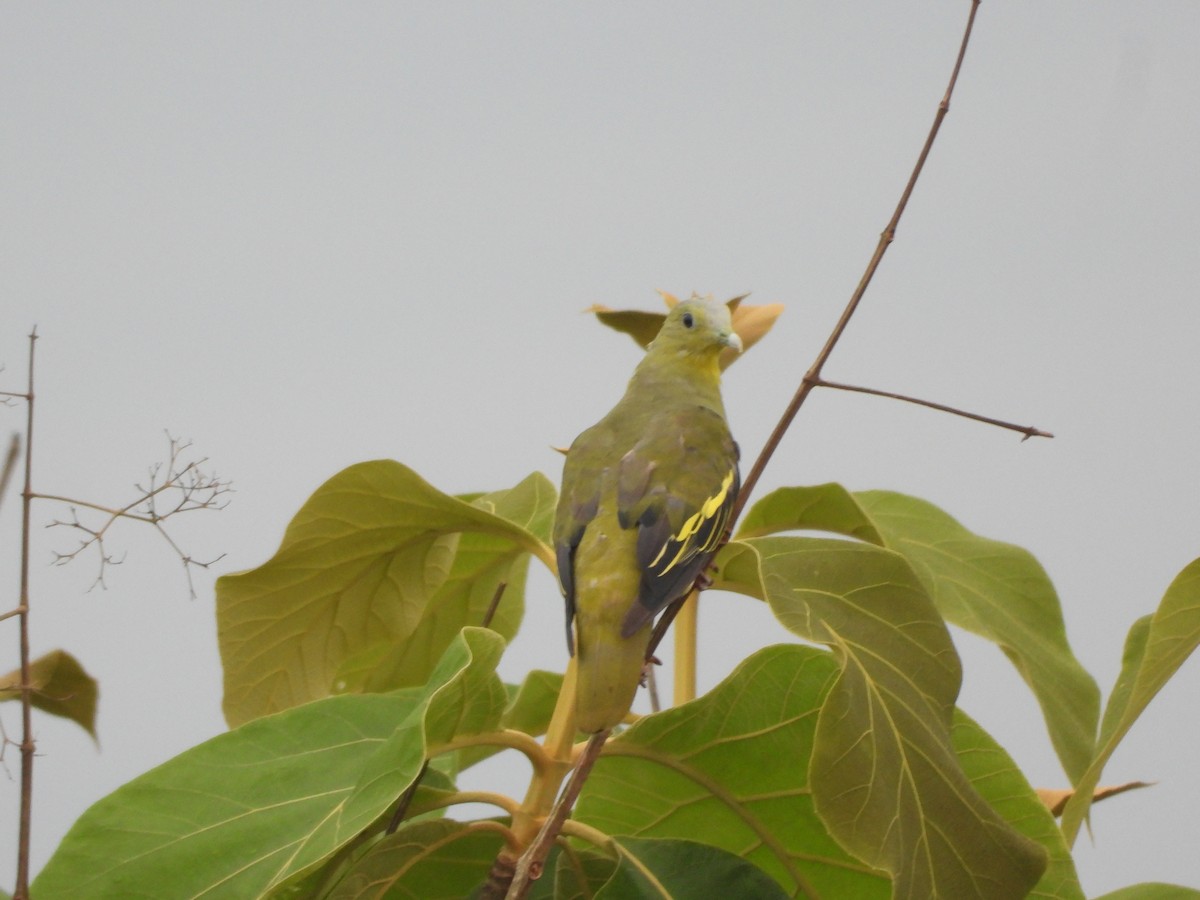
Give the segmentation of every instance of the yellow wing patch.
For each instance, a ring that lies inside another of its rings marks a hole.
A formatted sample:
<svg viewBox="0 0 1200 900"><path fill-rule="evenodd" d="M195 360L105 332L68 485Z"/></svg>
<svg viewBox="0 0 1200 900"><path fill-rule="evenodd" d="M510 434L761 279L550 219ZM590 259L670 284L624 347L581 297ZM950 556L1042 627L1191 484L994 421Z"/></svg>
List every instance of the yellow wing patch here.
<svg viewBox="0 0 1200 900"><path fill-rule="evenodd" d="M736 475L736 469L731 469L724 478L718 492L704 502L699 510L687 519L678 532L666 542L649 565L650 569L657 567L672 544L678 544L678 549L673 558L657 574L664 575L681 562L699 553L713 550L722 537L727 516L726 503ZM712 527L703 544L698 546L692 544L692 539L711 523Z"/></svg>

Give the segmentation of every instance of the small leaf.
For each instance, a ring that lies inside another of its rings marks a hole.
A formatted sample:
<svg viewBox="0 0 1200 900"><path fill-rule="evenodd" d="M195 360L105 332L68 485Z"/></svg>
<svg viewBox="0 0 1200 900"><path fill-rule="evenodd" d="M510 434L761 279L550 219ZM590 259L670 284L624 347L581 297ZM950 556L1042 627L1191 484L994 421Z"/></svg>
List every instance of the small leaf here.
<svg viewBox="0 0 1200 900"><path fill-rule="evenodd" d="M758 900L786 900L789 896L775 881L737 855L709 845L681 839L668 840L621 837L612 842L619 854L618 868L606 885L596 895L597 900L690 900L700 897L751 898Z"/></svg>
<svg viewBox="0 0 1200 900"><path fill-rule="evenodd" d="M95 720L98 700L98 684L84 669L75 657L63 650L54 650L30 662L30 683L33 689L31 700L32 706L44 712L76 722L96 740ZM20 699L21 672L19 668L0 677L0 702Z"/></svg>
<svg viewBox="0 0 1200 900"><path fill-rule="evenodd" d="M458 632L438 629L430 609L455 569L462 533L487 536L485 555L502 542L516 554L531 552L553 568L553 553L530 527L543 531L547 504L553 505L553 488L538 474L513 490L542 498L521 512L526 521L513 521L489 509L485 494L475 505L441 493L400 463L382 460L353 465L324 483L295 515L274 557L256 569L220 578L217 583L218 636L224 669L226 719L233 725L331 693L344 664L365 652L387 653L380 645L405 646L424 640L443 640ZM448 603L461 617L476 599L464 583L448 588L456 597ZM468 539L465 553L482 549L474 539Z"/></svg>
<svg viewBox="0 0 1200 900"><path fill-rule="evenodd" d="M1200 642L1200 558L1184 568L1169 586L1152 617L1138 620L1131 628L1127 639L1121 672L1104 715L1098 750L1094 759L1076 785L1077 793L1068 802L1062 814L1061 827L1069 845L1073 842L1089 809L1091 796L1111 755L1147 706Z"/></svg>
<svg viewBox="0 0 1200 900"><path fill-rule="evenodd" d="M1036 792L1039 799L1055 817L1060 816L1069 800L1075 795L1074 789L1038 789ZM1097 788L1093 793L1092 800L1093 804L1129 791L1155 786L1153 782L1134 781L1128 783Z"/></svg>
<svg viewBox="0 0 1200 900"><path fill-rule="evenodd" d="M746 513L737 536L754 537L786 530L818 530L841 534L885 547L906 557L945 620L997 643L1029 685L1041 707L1049 735L1070 780L1077 781L1092 758L1099 710L1099 688L1070 650L1060 604L1049 578L1032 555L1019 547L975 535L937 507L916 498L885 491L849 492L836 483L817 486L780 489L759 501Z"/></svg>

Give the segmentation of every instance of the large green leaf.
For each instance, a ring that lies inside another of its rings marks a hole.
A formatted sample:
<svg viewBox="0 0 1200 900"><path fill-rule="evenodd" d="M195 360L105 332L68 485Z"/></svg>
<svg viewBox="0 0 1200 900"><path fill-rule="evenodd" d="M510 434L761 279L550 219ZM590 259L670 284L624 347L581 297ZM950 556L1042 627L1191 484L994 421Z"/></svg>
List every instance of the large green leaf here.
<svg viewBox="0 0 1200 900"><path fill-rule="evenodd" d="M1168 587L1157 609L1151 617L1139 619L1131 628L1127 638L1121 671L1106 708L1097 752L1063 811L1061 827L1068 844L1072 844L1090 807L1092 794L1111 755L1143 711L1200 642L1200 558L1184 568Z"/></svg>
<svg viewBox="0 0 1200 900"><path fill-rule="evenodd" d="M971 784L1012 827L1040 844L1048 853L1048 867L1028 897L1058 900L1084 900L1084 895L1076 874L1072 857L1053 816L1006 752L976 723L960 710L956 710L952 738L955 752Z"/></svg>
<svg viewBox="0 0 1200 900"><path fill-rule="evenodd" d="M468 896L485 879L492 861L503 844L500 833L447 820L406 825L373 845L339 880L336 886L324 896L329 900L383 900L387 898L412 898L416 900L459 900Z"/></svg>
<svg viewBox="0 0 1200 900"><path fill-rule="evenodd" d="M829 539L780 537L730 543L720 563L731 584L753 584L758 570L758 595L766 597L779 621L800 636L830 645L842 668L818 717L810 775L817 810L835 838L856 857L893 875L895 898L1023 896L1038 881L1046 865L1044 850L1008 826L971 786L955 756L948 734L960 676L958 660L942 619L906 561L896 553L869 545Z"/></svg>
<svg viewBox="0 0 1200 900"><path fill-rule="evenodd" d="M183 753L98 801L76 822L33 886L39 900L93 896L132 898L256 897L298 878L330 858L381 817L419 773L433 742L493 724L503 707L503 692L492 671L502 638L484 629L468 629L447 651L429 686L386 694L350 695L328 698L253 721Z"/></svg>
<svg viewBox="0 0 1200 900"><path fill-rule="evenodd" d="M937 507L916 498L886 491L849 492L837 484L779 489L756 503L743 519L738 537L756 537L785 530L808 529L842 534L895 550L907 559L942 615L950 622L998 644L1030 686L1042 708L1049 735L1068 776L1076 782L1092 759L1099 711L1098 686L1074 656L1067 641L1060 603L1048 576L1031 554L1019 547L975 535Z"/></svg>
<svg viewBox="0 0 1200 900"><path fill-rule="evenodd" d="M423 683L442 652L462 627L482 624L498 592L503 592L488 626L511 640L523 616L525 579L529 556L522 547L505 538L483 533L463 533L459 537L453 563L444 582L432 597L409 638L402 642L380 641L344 660L334 678L334 692L382 691ZM523 527L540 539L548 539L555 503L554 489L542 475L536 473L512 489L473 497L470 503Z"/></svg>
<svg viewBox="0 0 1200 900"><path fill-rule="evenodd" d="M618 866L611 878L596 895L596 900L695 900L702 897L723 898L753 898L757 900L786 900L789 896L778 884L754 866L735 854L709 845L681 839L654 839L619 837L612 843L618 853Z"/></svg>
<svg viewBox="0 0 1200 900"><path fill-rule="evenodd" d="M84 669L75 657L63 650L54 650L30 662L30 683L33 689L31 700L32 706L44 712L74 721L96 739L95 721L98 698L98 684ZM20 699L21 670L18 668L0 677L0 702Z"/></svg>
<svg viewBox="0 0 1200 900"><path fill-rule="evenodd" d="M414 765L418 770L423 760L442 751L456 737L474 735L493 730L497 727L506 705L506 692L494 670L504 649L504 640L493 632L480 628L467 628L446 651L431 677L425 704L404 722L367 762L354 792L346 802L342 817L352 830L362 830L396 797L412 783Z"/></svg>
<svg viewBox="0 0 1200 900"><path fill-rule="evenodd" d="M830 654L803 646L773 646L755 653L710 693L692 702L643 719L606 745L580 796L574 818L604 833L647 838L678 838L700 841L739 855L783 885L787 894L829 897L884 898L890 894L888 880L848 854L838 845L814 810L808 766L819 709L839 669Z"/></svg>
<svg viewBox="0 0 1200 900"><path fill-rule="evenodd" d="M294 517L275 556L258 568L217 580L218 635L224 669L224 711L231 726L329 694L350 675L341 668L353 659L360 664L352 673L366 682L360 654L375 654L377 664L393 647L412 652L413 663L403 662L383 686L418 682L461 625L478 623L495 582L507 576L517 583L496 624L510 636L520 609L519 591L524 571L522 553L533 553L553 567L552 553L538 534L546 532L554 491L544 476L534 475L505 494L483 495L471 504L440 492L398 462L379 460L351 466L322 485Z"/></svg>

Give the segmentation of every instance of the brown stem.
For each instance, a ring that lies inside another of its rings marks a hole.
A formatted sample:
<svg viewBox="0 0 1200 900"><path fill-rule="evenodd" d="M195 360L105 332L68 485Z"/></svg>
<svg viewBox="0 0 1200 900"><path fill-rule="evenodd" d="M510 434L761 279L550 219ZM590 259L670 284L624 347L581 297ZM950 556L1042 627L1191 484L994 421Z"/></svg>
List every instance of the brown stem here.
<svg viewBox="0 0 1200 900"><path fill-rule="evenodd" d="M401 795L396 809L384 833L390 835L396 831L404 817L429 766L429 760L426 759L416 777L410 785Z"/></svg>
<svg viewBox="0 0 1200 900"><path fill-rule="evenodd" d="M880 236L879 241L862 277L827 341L801 382L796 392L743 482L731 516L731 524L738 519L762 473L798 411L811 391L821 380L821 371L854 314L896 232L897 226L911 196L947 112L965 54L980 0L972 0L969 15L951 77L919 156L890 220Z"/></svg>
<svg viewBox="0 0 1200 900"><path fill-rule="evenodd" d="M500 602L507 587L507 582L500 582L497 587L486 611L481 624L485 628L489 628L498 608Z"/></svg>
<svg viewBox="0 0 1200 900"><path fill-rule="evenodd" d="M581 754L570 779L534 841L528 847L517 862L511 884L505 896L506 900L521 900L528 890L531 882L540 876L546 859L589 774L609 735L607 730L591 736Z"/></svg>
<svg viewBox="0 0 1200 900"><path fill-rule="evenodd" d="M924 145L895 210L884 231L861 279L827 341L803 379L742 485L731 516L730 527L738 519L752 491L799 409L813 388L822 383L821 371L847 326L872 279L887 248L894 238L897 227L949 107L950 101L964 57L980 0L972 0L969 16L950 80ZM512 868L512 857L497 860L493 875L499 874L503 863L503 876L507 878L509 867L514 871L506 900L518 900L525 895L531 878L540 875L540 869L608 735L604 732L591 737L566 788L535 839ZM647 658L652 657L660 641L685 600L686 595L667 607L657 622L650 642ZM702 574L697 580L696 589L704 589L708 579ZM489 879L489 889L496 890L498 886ZM487 897L500 897L499 893L487 893Z"/></svg>
<svg viewBox="0 0 1200 900"><path fill-rule="evenodd" d="M24 485L22 495L22 524L20 578L19 646L21 679L22 739L20 744L21 778L17 871L12 900L28 900L32 812L33 765L35 750L32 723L32 687L30 664L29 619L30 594L29 590L31 522L31 508L33 496L31 473L34 417L34 369L36 335L36 326L29 335L29 350L26 399L26 432L24 466Z"/></svg>
<svg viewBox="0 0 1200 900"><path fill-rule="evenodd" d="M20 458L20 435L14 432L11 438L9 447L6 453L3 468L0 472L0 503L1 505L12 475L15 471Z"/></svg>
<svg viewBox="0 0 1200 900"><path fill-rule="evenodd" d="M1024 426L975 413L935 402L893 392L829 381L824 379L817 379L815 386L865 394L903 401L1018 432L1024 435L1022 441L1034 437L1054 438L1053 434L1031 426Z"/></svg>

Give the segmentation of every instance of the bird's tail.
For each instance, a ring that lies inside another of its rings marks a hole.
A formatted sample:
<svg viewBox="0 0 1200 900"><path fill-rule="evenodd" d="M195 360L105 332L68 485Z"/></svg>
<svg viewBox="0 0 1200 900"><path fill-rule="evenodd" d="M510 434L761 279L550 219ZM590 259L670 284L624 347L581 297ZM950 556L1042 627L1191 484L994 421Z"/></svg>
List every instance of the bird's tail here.
<svg viewBox="0 0 1200 900"><path fill-rule="evenodd" d="M578 634L577 647L578 658L577 703L577 727L582 732L593 733L609 729L621 723L628 712L641 679L652 629L649 622L628 638L621 637L619 630L611 626L589 628L585 616L577 619Z"/></svg>

